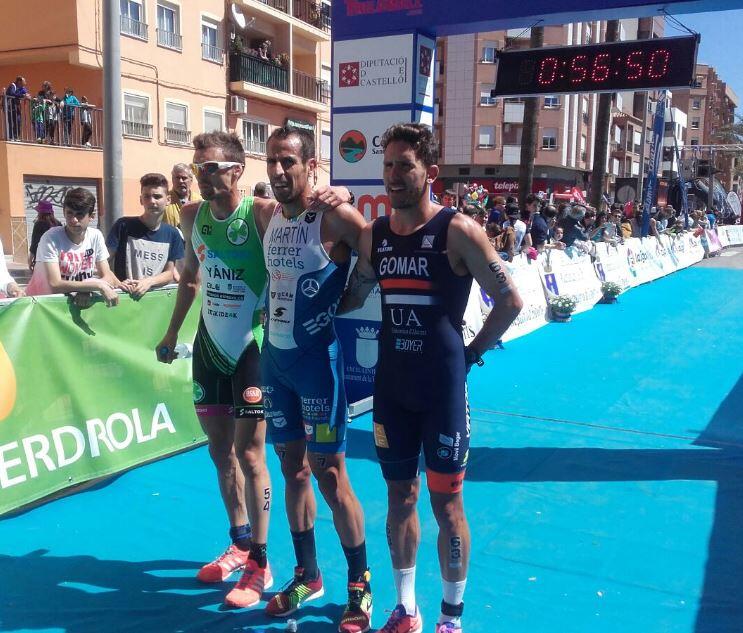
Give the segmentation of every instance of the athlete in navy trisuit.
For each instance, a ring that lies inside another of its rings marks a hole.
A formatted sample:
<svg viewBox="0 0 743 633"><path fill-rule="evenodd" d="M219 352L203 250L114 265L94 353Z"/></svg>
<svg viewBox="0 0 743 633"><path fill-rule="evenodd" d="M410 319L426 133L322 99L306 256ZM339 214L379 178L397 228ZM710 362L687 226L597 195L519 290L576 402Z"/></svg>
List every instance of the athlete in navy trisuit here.
<svg viewBox="0 0 743 633"><path fill-rule="evenodd" d="M384 151L383 178L393 212L364 227L359 242L359 255L337 313L349 312L361 306L375 284L380 284L382 300L382 324L375 380L373 424L376 449L388 490L387 530L398 603L382 631L386 633L418 633L423 628L414 593L416 555L420 539L420 525L416 507L420 489L418 458L423 447L431 504L439 528L438 552L443 588L442 610L435 628L437 633L460 633L462 629L463 598L470 552L470 533L463 506L462 487L468 456L470 429L466 387L467 371L503 334L522 308L522 301L504 265L480 226L468 217L432 202L429 189L439 173L437 145L429 128L418 124L397 124L387 130L380 141ZM473 277L496 302L479 333L465 349L462 336L462 320Z"/></svg>

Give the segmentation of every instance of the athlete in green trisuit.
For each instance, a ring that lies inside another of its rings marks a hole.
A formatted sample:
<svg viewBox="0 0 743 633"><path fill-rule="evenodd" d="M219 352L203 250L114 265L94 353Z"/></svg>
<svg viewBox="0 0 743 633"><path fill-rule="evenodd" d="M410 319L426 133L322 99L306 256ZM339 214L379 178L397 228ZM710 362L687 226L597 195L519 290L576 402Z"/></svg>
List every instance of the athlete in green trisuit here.
<svg viewBox="0 0 743 633"><path fill-rule="evenodd" d="M271 489L265 458L265 425L259 363L263 329L261 321L267 277L261 241L276 206L276 200L241 196L236 186L244 170L244 150L238 136L222 132L211 132L195 136L193 170L204 202L189 203L181 210L181 225L185 240L185 261L170 326L155 352L161 362L172 363L179 331L201 285L202 297L201 316L193 348L193 383L196 412L208 439L210 455L216 467L220 491L230 524L231 544L223 554L200 569L197 576L202 582L222 582L234 572L243 569L242 577L224 599L227 606L248 607L257 603L273 582L266 555ZM334 189L322 188L316 191L317 200L334 206L344 201Z"/></svg>

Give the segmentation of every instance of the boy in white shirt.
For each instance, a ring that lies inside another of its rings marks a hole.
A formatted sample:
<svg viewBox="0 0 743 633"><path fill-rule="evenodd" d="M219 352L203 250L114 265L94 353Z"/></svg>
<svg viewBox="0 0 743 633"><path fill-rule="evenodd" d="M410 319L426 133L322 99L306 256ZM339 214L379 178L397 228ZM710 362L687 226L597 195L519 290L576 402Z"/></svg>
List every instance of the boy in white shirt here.
<svg viewBox="0 0 743 633"><path fill-rule="evenodd" d="M109 256L102 233L89 225L95 214L95 196L84 188L73 188L66 193L63 204L66 225L52 228L43 235L37 250L37 264L27 290L28 296L58 293L87 292L98 292L103 296L108 307L118 305L118 295L115 290L123 285L111 271L108 262Z"/></svg>

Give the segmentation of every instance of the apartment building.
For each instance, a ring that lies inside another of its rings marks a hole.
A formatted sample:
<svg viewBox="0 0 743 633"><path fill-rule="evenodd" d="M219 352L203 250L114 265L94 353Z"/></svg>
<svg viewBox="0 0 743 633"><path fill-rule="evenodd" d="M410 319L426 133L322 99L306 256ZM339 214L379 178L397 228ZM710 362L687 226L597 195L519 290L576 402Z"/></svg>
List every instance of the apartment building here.
<svg viewBox="0 0 743 633"><path fill-rule="evenodd" d="M329 115L330 37L329 6L305 0L198 0L120 0L124 215L139 214L139 178L144 172L155 171L169 175L173 164L192 161L192 137L208 130L234 130L246 144L246 172L241 182L247 193L258 180L265 180L265 141L272 128L288 122L313 128L321 142L321 182L329 181ZM102 0L55 0L53 12L47 0L26 0L7 4L0 26L0 83L4 88L19 75L26 77L30 93L35 96L44 81L50 82L58 96L71 86L79 98L86 95L90 108L92 135L84 139L78 113L68 130L61 118L50 134L45 124L37 130L30 101L20 102L20 128L9 122L6 108L0 118L0 235L6 253L13 253L18 262L25 260L36 204L41 199L51 199L60 218L63 193L72 186L87 186L103 203L103 104ZM265 58L255 53L264 46Z"/></svg>
<svg viewBox="0 0 743 633"><path fill-rule="evenodd" d="M438 66L436 74L436 130L443 152L440 190L451 187L457 182L478 182L497 194L512 194L517 192L525 100L516 98L499 99L490 97L496 75L496 51L507 47L529 48L530 29L512 29L443 38L438 43ZM571 94L539 96L538 128L533 191L565 191L576 185L581 189L587 189L593 167L597 94ZM606 166L606 191L614 191L616 178L637 177L649 154L643 144L643 129L651 125L654 96L631 92L614 95L610 136L610 153ZM597 21L544 27L544 46L582 45L605 41L606 21ZM621 20L619 37L623 40L661 36L663 30L663 20L646 18Z"/></svg>

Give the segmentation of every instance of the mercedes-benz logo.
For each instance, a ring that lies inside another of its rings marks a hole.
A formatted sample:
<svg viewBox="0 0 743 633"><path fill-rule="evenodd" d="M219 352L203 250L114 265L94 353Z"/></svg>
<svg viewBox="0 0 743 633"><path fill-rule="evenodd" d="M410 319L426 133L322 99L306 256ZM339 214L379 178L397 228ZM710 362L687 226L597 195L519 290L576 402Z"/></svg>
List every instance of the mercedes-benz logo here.
<svg viewBox="0 0 743 633"><path fill-rule="evenodd" d="M307 279L302 282L301 287L301 291L306 297L311 298L315 296L319 292L320 286L318 281L314 279Z"/></svg>

